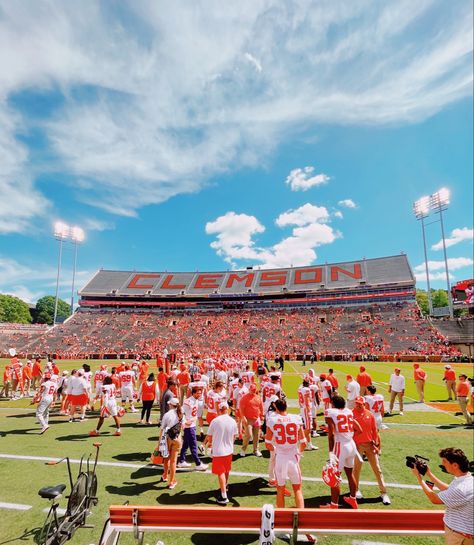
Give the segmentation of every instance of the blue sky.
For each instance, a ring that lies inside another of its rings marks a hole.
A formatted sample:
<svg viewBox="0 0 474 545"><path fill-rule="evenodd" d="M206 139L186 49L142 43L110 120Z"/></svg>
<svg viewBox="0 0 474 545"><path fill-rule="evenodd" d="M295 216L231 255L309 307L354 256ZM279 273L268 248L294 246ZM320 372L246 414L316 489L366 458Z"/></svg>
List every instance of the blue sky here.
<svg viewBox="0 0 474 545"><path fill-rule="evenodd" d="M79 249L77 285L82 286L98 268L137 270L221 270L250 266L272 267L340 261L407 253L420 285L425 288L421 230L411 211L413 201L446 186L451 190L451 203L445 217L451 281L473 277L473 53L472 2L432 0L380 2L367 1L244 1L232 4L219 2L112 2L8 1L0 0L0 292L15 294L30 302L45 294L54 293L58 246L51 233L55 219L83 227L87 238ZM439 222L427 226L431 280L434 287L445 286ZM60 295L70 297L72 245L65 245Z"/></svg>

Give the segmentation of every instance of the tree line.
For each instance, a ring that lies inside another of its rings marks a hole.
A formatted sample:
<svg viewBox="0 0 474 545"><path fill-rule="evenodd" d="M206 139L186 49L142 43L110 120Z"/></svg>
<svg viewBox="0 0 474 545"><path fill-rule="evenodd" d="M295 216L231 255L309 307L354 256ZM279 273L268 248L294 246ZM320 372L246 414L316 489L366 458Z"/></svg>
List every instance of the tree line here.
<svg viewBox="0 0 474 545"><path fill-rule="evenodd" d="M19 298L11 295L0 294L0 322L26 324L35 323L52 325L54 316L55 297L51 295L45 296L39 299L35 305L30 305ZM60 298L58 301L57 320L62 321L70 316L70 305Z"/></svg>

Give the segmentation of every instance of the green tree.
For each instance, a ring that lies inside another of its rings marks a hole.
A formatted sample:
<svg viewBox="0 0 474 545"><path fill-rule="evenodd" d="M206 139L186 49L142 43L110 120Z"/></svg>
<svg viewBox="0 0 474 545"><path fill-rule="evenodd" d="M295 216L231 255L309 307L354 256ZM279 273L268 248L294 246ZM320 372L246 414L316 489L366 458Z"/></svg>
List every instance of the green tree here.
<svg viewBox="0 0 474 545"><path fill-rule="evenodd" d="M53 296L44 296L37 301L36 306L36 323L45 323L51 325L53 324L54 315L55 297ZM70 314L70 306L63 299L58 299L58 303L57 318L67 318Z"/></svg>
<svg viewBox="0 0 474 545"><path fill-rule="evenodd" d="M433 307L435 308L448 306L448 298L447 291L442 289L437 289L439 290L432 290L432 295Z"/></svg>
<svg viewBox="0 0 474 545"><path fill-rule="evenodd" d="M421 310L424 315L428 315L429 313L429 309L428 294L426 290L418 289L416 291L416 300Z"/></svg>
<svg viewBox="0 0 474 545"><path fill-rule="evenodd" d="M31 323L32 319L28 304L15 296L0 294L0 320L5 322L14 323Z"/></svg>

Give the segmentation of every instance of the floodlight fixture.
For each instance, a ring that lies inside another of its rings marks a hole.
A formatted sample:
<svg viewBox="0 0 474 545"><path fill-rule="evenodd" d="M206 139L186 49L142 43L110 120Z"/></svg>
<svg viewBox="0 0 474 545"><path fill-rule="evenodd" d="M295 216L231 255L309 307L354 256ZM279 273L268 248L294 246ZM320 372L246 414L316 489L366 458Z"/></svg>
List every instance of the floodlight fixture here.
<svg viewBox="0 0 474 545"><path fill-rule="evenodd" d="M424 196L419 199L414 203L413 208L416 218L419 219L423 218L428 216L430 208L430 196Z"/></svg>
<svg viewBox="0 0 474 545"><path fill-rule="evenodd" d="M54 237L60 240L64 240L68 238L70 234L70 227L66 224L60 221L56 221L54 225Z"/></svg>
<svg viewBox="0 0 474 545"><path fill-rule="evenodd" d="M431 207L434 209L438 209L442 207L446 207L450 202L450 190L444 187L431 195Z"/></svg>
<svg viewBox="0 0 474 545"><path fill-rule="evenodd" d="M84 241L85 237L85 233L83 229L79 227L75 226L70 229L71 238L74 244L75 243L80 243Z"/></svg>

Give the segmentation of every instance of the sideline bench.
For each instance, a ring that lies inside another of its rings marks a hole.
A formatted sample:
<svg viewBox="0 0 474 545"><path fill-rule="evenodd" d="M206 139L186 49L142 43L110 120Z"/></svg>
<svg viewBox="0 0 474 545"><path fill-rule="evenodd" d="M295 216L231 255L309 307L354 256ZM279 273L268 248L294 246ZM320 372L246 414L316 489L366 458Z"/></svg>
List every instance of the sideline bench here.
<svg viewBox="0 0 474 545"><path fill-rule="evenodd" d="M248 534L260 534L262 514L262 508L239 508L171 506L110 505L109 518L104 527L99 545L117 545L121 533L133 533L139 544L143 543L144 533L150 531ZM443 516L445 511L435 510L347 510L286 508L274 510L274 530L276 534L291 534L290 543L296 543L298 533L354 535L368 534L391 535L412 535L416 536L443 535L444 531Z"/></svg>

